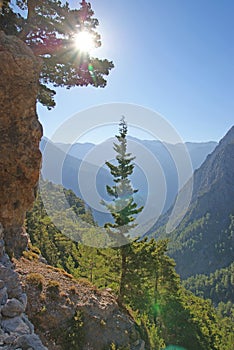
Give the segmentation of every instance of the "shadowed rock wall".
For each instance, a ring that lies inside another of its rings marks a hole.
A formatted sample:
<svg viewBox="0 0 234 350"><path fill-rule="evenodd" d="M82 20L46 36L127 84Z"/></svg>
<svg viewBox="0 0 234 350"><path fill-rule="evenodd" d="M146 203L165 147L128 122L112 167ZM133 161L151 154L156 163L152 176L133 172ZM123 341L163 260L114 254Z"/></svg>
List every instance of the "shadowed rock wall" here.
<svg viewBox="0 0 234 350"><path fill-rule="evenodd" d="M36 112L36 100L38 89L38 80L40 69L40 61L35 57L30 49L20 40L13 36L7 36L0 31L0 136L0 221L3 225L5 234L4 238L6 246L7 252L18 257L27 245L27 236L22 226L24 221L25 213L32 205L35 197L35 189L37 185L41 160L41 154L39 150L39 144L42 134L42 128L38 120Z"/></svg>

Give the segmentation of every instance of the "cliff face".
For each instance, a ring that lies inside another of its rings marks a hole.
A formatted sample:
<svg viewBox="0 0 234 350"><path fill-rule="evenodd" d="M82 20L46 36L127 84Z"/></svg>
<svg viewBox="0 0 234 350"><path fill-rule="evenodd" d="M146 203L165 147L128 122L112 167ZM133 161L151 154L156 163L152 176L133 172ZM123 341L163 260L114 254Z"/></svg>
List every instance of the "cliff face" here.
<svg viewBox="0 0 234 350"><path fill-rule="evenodd" d="M3 236L3 231L1 223L0 226L0 348L6 350L16 350L14 349L23 350L31 349L38 350L47 350L42 344L38 336L34 332L34 327L27 317L25 313L27 302L27 296L22 290L21 284L18 275L14 270L14 267L8 256L5 253L4 242L2 238Z"/></svg>
<svg viewBox="0 0 234 350"><path fill-rule="evenodd" d="M169 238L169 253L176 263L176 269L182 278L187 278L193 275L200 274L208 274L213 273L219 269L228 267L233 261L234 257L233 246L234 241L233 230L234 202L233 203L234 193L234 125L219 143L215 150L206 158L206 160L199 169L195 171L193 181L194 179L193 195L187 212L180 224L173 232L166 234L163 227L155 233L155 237L165 238ZM166 214L162 219L163 224L169 218ZM187 188L185 186L182 192Z"/></svg>
<svg viewBox="0 0 234 350"><path fill-rule="evenodd" d="M35 189L38 180L41 158L41 154L39 150L39 144L42 134L42 128L38 120L36 113L36 99L38 88L38 80L40 68L40 62L23 42L14 36L7 36L2 32L0 32L0 119L1 130L0 147L0 177L1 181L0 196L0 221L4 228L4 238L7 250L11 255L20 256L27 244L27 236L22 227L26 211L32 206L35 195Z"/></svg>

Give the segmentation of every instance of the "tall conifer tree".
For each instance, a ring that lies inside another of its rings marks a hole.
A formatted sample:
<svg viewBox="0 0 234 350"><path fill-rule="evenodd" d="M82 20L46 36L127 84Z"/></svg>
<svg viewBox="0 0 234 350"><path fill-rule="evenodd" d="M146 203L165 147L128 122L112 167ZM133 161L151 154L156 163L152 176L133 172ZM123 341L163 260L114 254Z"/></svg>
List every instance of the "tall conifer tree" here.
<svg viewBox="0 0 234 350"><path fill-rule="evenodd" d="M113 164L109 162L105 162L113 176L114 186L106 186L107 192L114 200L110 203L103 201L102 202L111 214L114 220L114 223L108 223L104 226L109 229L112 239L114 239L114 244L120 249L121 261L121 272L119 292L119 301L122 302L124 294L125 286L127 283L126 278L128 265L127 258L132 248L128 236L129 231L136 226L135 222L135 216L142 211L143 207L138 207L138 206L134 199L134 195L138 190L133 188L129 177L133 173L134 167L133 160L136 158L127 152L127 135L128 131L127 124L124 117L122 117L119 126L119 135L116 136L118 142L114 144L114 149L117 154L116 159L117 164Z"/></svg>
<svg viewBox="0 0 234 350"><path fill-rule="evenodd" d="M133 174L134 166L133 160L136 158L127 152L127 124L124 117L122 117L119 126L119 135L116 135L118 143L114 143L114 149L117 154L116 157L117 165L113 164L107 161L106 164L110 171L115 183L113 186L106 186L107 192L114 200L110 203L103 201L102 202L111 214L114 220L114 223L108 223L104 226L114 229L112 232L116 232L119 237L118 242L125 241L125 239L129 230L135 227L135 216L142 211L143 207L138 207L138 206L134 199L134 194L138 192L138 189L133 188L129 177Z"/></svg>

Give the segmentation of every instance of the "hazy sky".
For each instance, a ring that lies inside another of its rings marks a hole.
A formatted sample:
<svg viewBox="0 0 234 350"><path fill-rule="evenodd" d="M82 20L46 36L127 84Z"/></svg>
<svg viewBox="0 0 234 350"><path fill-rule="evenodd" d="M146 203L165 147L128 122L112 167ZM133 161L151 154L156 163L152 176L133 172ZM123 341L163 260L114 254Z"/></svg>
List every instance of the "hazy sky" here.
<svg viewBox="0 0 234 350"><path fill-rule="evenodd" d="M52 112L38 105L38 113L43 126L45 135L51 137L61 123L76 113L87 108L105 103L120 102L137 104L157 111L171 123L185 141L198 141L219 140L234 123L234 0L228 0L118 0L90 0L93 10L100 23L99 31L102 36L102 48L95 51L94 56L113 60L115 66L108 78L108 83L105 89L88 88L58 89L56 99L57 106ZM89 141L96 141L93 133ZM68 1L74 6L79 1Z"/></svg>

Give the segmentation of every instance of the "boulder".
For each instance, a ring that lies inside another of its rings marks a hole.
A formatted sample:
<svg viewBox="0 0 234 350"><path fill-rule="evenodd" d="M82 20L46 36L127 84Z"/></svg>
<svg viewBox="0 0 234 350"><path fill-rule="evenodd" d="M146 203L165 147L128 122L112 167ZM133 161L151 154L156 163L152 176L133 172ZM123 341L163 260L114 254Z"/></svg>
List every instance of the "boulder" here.
<svg viewBox="0 0 234 350"><path fill-rule="evenodd" d="M14 317L20 315L25 311L26 305L21 302L18 300L14 298L10 299L8 299L5 305L1 308L1 312L3 316L8 317Z"/></svg>

